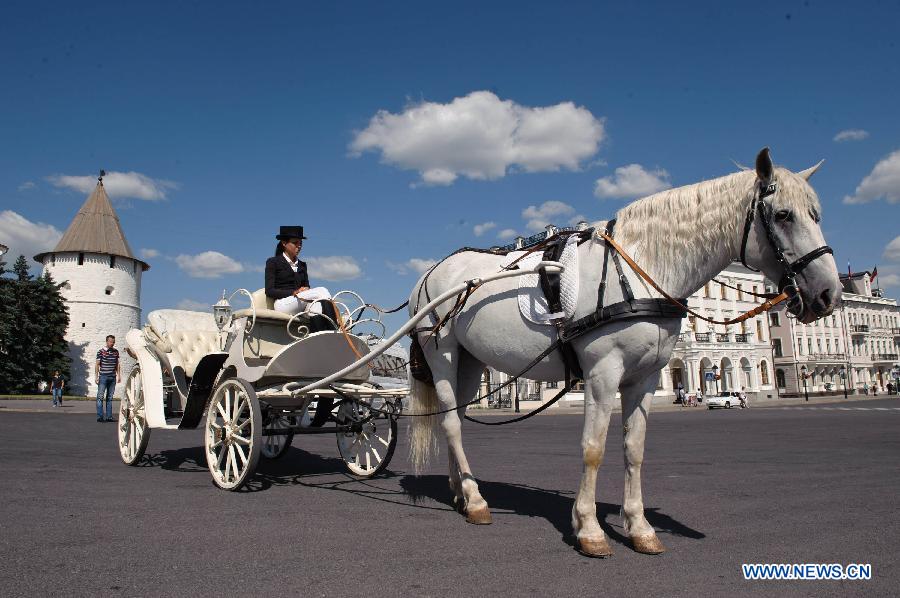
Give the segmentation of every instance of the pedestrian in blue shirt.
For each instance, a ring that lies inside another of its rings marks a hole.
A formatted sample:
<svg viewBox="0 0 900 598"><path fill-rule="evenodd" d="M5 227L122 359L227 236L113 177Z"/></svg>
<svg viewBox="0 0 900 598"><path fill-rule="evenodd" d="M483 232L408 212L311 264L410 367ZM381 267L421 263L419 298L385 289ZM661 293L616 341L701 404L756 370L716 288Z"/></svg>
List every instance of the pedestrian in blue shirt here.
<svg viewBox="0 0 900 598"><path fill-rule="evenodd" d="M121 381L118 349L114 349L115 341L115 336L109 334L106 338L106 347L98 351L95 369L95 377L98 385L97 404L97 422L113 422L111 403L116 383ZM103 409L103 398L105 394L106 400L106 415L104 420Z"/></svg>

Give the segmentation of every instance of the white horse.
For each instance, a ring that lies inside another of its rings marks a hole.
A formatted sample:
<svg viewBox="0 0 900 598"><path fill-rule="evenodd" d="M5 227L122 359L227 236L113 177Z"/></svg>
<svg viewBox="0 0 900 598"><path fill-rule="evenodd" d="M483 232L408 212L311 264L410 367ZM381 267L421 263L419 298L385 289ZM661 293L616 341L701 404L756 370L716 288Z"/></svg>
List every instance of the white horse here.
<svg viewBox="0 0 900 598"><path fill-rule="evenodd" d="M784 288L793 283L791 310L805 324L832 312L843 291L833 257L825 246L819 223L820 203L807 181L821 163L798 174L773 165L767 147L758 154L755 169L663 192L635 201L618 212L613 238L673 297L689 297L739 256ZM485 365L512 375L517 374L556 339L555 327L533 324L521 316L517 302L517 279L504 279L477 288L460 311L431 339L426 331L416 334L433 377L433 386L409 377L412 391L411 414L451 409L445 415L411 418L411 458L419 473L436 447L435 426L439 420L449 447L449 484L457 506L471 524L489 524L492 518L463 450L460 421L466 407L452 409L476 397ZM607 430L616 391L620 391L624 425L625 479L623 506L624 528L636 551L656 555L666 550L645 518L640 479L648 414L659 373L669 361L680 330L679 318L647 318L616 321L576 338L572 344L585 378L585 422L582 436L583 474L571 516L578 550L587 556L606 557L612 552L597 519L595 497L597 471L603 459ZM431 298L462 281L500 271L502 256L464 251L443 261L417 283L410 297L410 314L423 299L423 282ZM575 319L594 311L606 242L595 235L578 247L579 289ZM558 381L564 378L564 362L557 350L538 363L526 376L539 381ZM608 268L605 305L622 301L622 291L615 268ZM636 297L660 297L624 263L625 272ZM796 272L793 279L784 278L791 265ZM435 314L442 319L450 308L446 306ZM755 216L747 226L748 212Z"/></svg>

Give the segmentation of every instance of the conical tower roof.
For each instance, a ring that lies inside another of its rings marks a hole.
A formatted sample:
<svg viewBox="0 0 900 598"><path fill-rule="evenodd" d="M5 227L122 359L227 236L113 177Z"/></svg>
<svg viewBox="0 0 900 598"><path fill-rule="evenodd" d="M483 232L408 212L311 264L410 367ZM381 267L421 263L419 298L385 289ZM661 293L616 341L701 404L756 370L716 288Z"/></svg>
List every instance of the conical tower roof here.
<svg viewBox="0 0 900 598"><path fill-rule="evenodd" d="M106 254L134 259L141 263L143 270L149 269L149 264L135 257L121 228L118 217L111 204L100 177L94 190L81 207L61 239L52 252L47 252L36 255L34 259L40 263L48 253L77 252Z"/></svg>

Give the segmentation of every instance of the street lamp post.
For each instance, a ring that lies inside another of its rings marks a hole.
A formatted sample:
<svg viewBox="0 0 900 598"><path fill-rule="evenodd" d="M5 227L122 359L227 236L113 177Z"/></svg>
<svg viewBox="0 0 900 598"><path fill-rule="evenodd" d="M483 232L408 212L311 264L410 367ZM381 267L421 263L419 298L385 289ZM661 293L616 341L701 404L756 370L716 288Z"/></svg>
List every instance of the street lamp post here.
<svg viewBox="0 0 900 598"><path fill-rule="evenodd" d="M717 365L714 365L712 369L714 374L715 385L716 389L716 393L718 396L719 392L719 386L718 382L719 378L718 374L719 368Z"/></svg>
<svg viewBox="0 0 900 598"><path fill-rule="evenodd" d="M847 390L847 372L846 367L842 366L840 372L843 384L843 389L845 401L848 397Z"/></svg>
<svg viewBox="0 0 900 598"><path fill-rule="evenodd" d="M805 401L808 402L809 398L808 399L807 378L807 368L804 364L801 368L801 375L803 379Z"/></svg>

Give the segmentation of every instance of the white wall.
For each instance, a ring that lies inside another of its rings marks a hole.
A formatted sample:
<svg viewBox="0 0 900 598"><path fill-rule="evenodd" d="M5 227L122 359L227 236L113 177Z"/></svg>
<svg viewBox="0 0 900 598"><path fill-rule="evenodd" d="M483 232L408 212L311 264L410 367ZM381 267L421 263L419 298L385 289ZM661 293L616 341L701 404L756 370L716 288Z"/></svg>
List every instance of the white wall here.
<svg viewBox="0 0 900 598"><path fill-rule="evenodd" d="M78 253L63 253L45 256L44 267L57 283L66 283L61 292L68 304L70 321L66 336L70 348L69 355L72 360L70 383L73 391L90 396L96 396L96 386L93 372L97 351L105 346L105 338L109 333L117 337L116 347L120 350L123 383L135 362L123 351L125 335L129 329L139 327L141 315L140 298L141 264L134 260L117 256L114 267L110 267L110 255L85 253L83 265L78 265ZM120 396L124 384L118 384L116 390L116 396Z"/></svg>

